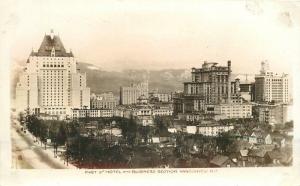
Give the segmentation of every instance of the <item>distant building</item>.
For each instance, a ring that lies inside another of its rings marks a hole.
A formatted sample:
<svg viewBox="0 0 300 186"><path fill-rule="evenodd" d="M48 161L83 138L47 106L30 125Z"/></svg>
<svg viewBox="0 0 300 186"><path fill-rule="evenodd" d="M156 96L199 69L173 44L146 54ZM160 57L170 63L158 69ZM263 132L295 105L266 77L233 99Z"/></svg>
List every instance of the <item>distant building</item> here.
<svg viewBox="0 0 300 186"><path fill-rule="evenodd" d="M239 80L231 81L231 63L232 62L228 61L227 66L217 66L217 63L211 63L205 62L200 69L192 68L192 82L184 82L184 92L182 93L175 94L173 99L174 103L174 110L175 114L181 113L204 112L206 103L207 104L236 103L241 103L240 95Z"/></svg>
<svg viewBox="0 0 300 186"><path fill-rule="evenodd" d="M256 112L258 116L259 122L269 124L273 124L271 125L278 124L283 124L289 120L288 115L289 105L285 104L260 104L255 106L255 112Z"/></svg>
<svg viewBox="0 0 300 186"><path fill-rule="evenodd" d="M236 163L235 163L227 156L220 155L216 155L209 163L210 163L210 167L235 167L237 166Z"/></svg>
<svg viewBox="0 0 300 186"><path fill-rule="evenodd" d="M250 102L254 101L255 97L255 86L254 82L252 83L246 82L242 82L244 83L240 83L240 93L242 98L246 101Z"/></svg>
<svg viewBox="0 0 300 186"><path fill-rule="evenodd" d="M155 116L172 116L173 114L173 108L171 104L157 104L152 106L153 114Z"/></svg>
<svg viewBox="0 0 300 186"><path fill-rule="evenodd" d="M234 126L232 125L225 125L213 124L210 124L206 125L199 125L198 128L198 133L201 134L205 136L217 136L222 133L227 132L234 129Z"/></svg>
<svg viewBox="0 0 300 186"><path fill-rule="evenodd" d="M289 90L288 75L284 74L280 76L270 71L267 62L263 61L261 65L262 65L261 69L260 74L255 77L255 101L258 102L270 102L274 101L280 103L289 103Z"/></svg>
<svg viewBox="0 0 300 186"><path fill-rule="evenodd" d="M148 82L142 82L144 83L136 84L132 84L128 87L121 87L120 90L120 103L121 105L125 105L134 104L138 102L138 98L143 95L147 97L148 99Z"/></svg>
<svg viewBox="0 0 300 186"><path fill-rule="evenodd" d="M114 109L116 106L118 102L116 98L115 97L112 92L107 92L109 93L97 94L92 94L91 99L91 108L94 109Z"/></svg>
<svg viewBox="0 0 300 186"><path fill-rule="evenodd" d="M158 89L154 90L149 93L149 99L151 100L155 100L157 102L170 102L172 101L172 97L171 93L163 93L158 91Z"/></svg>
<svg viewBox="0 0 300 186"><path fill-rule="evenodd" d="M104 118L113 117L113 110L109 109L73 109L72 112L72 116L71 114L72 119L85 118Z"/></svg>
<svg viewBox="0 0 300 186"><path fill-rule="evenodd" d="M214 105L213 110L214 108L214 112L213 112L216 116L215 120L216 119L218 120L220 119L224 119L243 118L251 118L252 116L252 105L250 104L245 103L241 104L226 104L226 103L224 104Z"/></svg>
<svg viewBox="0 0 300 186"><path fill-rule="evenodd" d="M49 35L45 35L40 47L37 52L32 51L27 61L26 66L19 79L16 89L16 109L19 111L23 111L28 109L35 112L36 114L43 113L54 115L66 116L71 114L71 110L75 108L90 108L90 88L87 87L86 82L86 74L80 73L78 68L76 59L71 51L67 52L63 45L62 41L58 35L54 35L53 30Z"/></svg>

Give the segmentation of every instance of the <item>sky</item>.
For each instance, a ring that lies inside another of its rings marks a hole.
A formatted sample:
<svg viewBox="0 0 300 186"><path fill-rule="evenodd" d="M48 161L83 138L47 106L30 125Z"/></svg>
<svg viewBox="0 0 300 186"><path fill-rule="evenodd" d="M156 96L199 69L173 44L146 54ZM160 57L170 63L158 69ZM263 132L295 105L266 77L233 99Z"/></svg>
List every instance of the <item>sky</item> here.
<svg viewBox="0 0 300 186"><path fill-rule="evenodd" d="M225 66L227 61L231 59L234 73L258 73L261 61L268 60L271 70L280 73L291 73L294 65L299 64L300 54L300 10L299 3L291 2L255 0L251 1L162 1L156 0L146 1L142 0L136 1L117 0L101 1L92 0L86 1L30 0L28 1L8 1L2 6L7 16L0 19L1 26L0 34L9 38L9 50L12 63L26 61L32 49L37 50L45 33L49 33L51 28L59 34L67 50L71 49L78 61L94 64L104 70L119 71L126 69L171 69L201 67L203 61L216 62Z"/></svg>

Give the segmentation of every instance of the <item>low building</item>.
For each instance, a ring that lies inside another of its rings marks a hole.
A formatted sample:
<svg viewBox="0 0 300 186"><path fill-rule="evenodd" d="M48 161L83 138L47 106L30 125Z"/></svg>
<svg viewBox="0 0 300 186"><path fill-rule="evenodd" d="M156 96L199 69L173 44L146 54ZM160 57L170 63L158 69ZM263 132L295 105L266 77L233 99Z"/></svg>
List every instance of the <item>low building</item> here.
<svg viewBox="0 0 300 186"><path fill-rule="evenodd" d="M136 121L138 125L147 126L153 126L154 124L154 120L152 116L148 116L144 115L145 116L139 116L135 117Z"/></svg>
<svg viewBox="0 0 300 186"><path fill-rule="evenodd" d="M152 111L154 116L172 116L173 114L173 109L172 105L168 104L156 104L152 106Z"/></svg>
<svg viewBox="0 0 300 186"><path fill-rule="evenodd" d="M216 115L216 119L223 119L242 118L251 118L252 116L252 105L250 104L245 103L243 104L223 104L215 105L214 108L214 112L212 112Z"/></svg>
<svg viewBox="0 0 300 186"><path fill-rule="evenodd" d="M203 118L205 118L203 114L197 113L188 113L184 114L180 113L177 115L178 119L187 121L196 122L203 120L205 119Z"/></svg>
<svg viewBox="0 0 300 186"><path fill-rule="evenodd" d="M52 115L44 113L40 113L38 116L39 119L46 120L56 120L63 119L58 116L60 115Z"/></svg>
<svg viewBox="0 0 300 186"><path fill-rule="evenodd" d="M164 93L160 92L157 90L153 90L153 91L149 93L149 98L150 100L154 100L158 102L170 102L172 101L172 97L170 93Z"/></svg>
<svg viewBox="0 0 300 186"><path fill-rule="evenodd" d="M104 128L106 129L102 129L101 132L103 134L109 134L120 137L122 136L122 130L118 128L110 128L112 129L108 128Z"/></svg>
<svg viewBox="0 0 300 186"><path fill-rule="evenodd" d="M109 109L73 109L72 112L72 117L73 119L80 118L88 118L90 117L94 118L101 117L113 117L113 110Z"/></svg>
<svg viewBox="0 0 300 186"><path fill-rule="evenodd" d="M227 132L234 129L234 126L232 125L225 125L213 124L210 124L206 125L199 125L198 128L198 133L203 135L206 136L218 136L220 133Z"/></svg>
<svg viewBox="0 0 300 186"><path fill-rule="evenodd" d="M186 126L186 132L190 134L196 134L197 132L197 126Z"/></svg>
<svg viewBox="0 0 300 186"><path fill-rule="evenodd" d="M266 160L265 156L266 158L267 151L261 148L257 148L259 149L250 149L248 155L248 162L250 162L256 165L264 165L266 161Z"/></svg>
<svg viewBox="0 0 300 186"><path fill-rule="evenodd" d="M262 132L256 131L254 131L249 138L249 143L254 144L264 144L268 145L272 144L272 139L270 134Z"/></svg>
<svg viewBox="0 0 300 186"><path fill-rule="evenodd" d="M216 155L209 163L210 163L211 167L236 167L236 164L227 156L220 155Z"/></svg>
<svg viewBox="0 0 300 186"><path fill-rule="evenodd" d="M258 116L259 122L272 125L279 124L283 124L288 121L288 109L289 105L285 104L258 104L260 105L256 105L255 108L254 108Z"/></svg>

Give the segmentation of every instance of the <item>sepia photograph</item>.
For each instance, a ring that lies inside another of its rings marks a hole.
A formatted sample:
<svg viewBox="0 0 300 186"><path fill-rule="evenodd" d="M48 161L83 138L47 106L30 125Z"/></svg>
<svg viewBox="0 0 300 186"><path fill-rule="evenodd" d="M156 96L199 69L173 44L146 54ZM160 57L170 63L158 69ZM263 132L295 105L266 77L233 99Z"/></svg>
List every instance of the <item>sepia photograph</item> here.
<svg viewBox="0 0 300 186"><path fill-rule="evenodd" d="M291 178L297 180L291 173L299 174L296 145L298 138L293 125L297 118L296 105L297 84L300 56L300 1L282 1L250 0L228 1L223 0L207 1L136 1L124 0L102 1L45 1L30 0L1 2L1 52L4 69L2 98L8 111L0 114L8 118L7 129L1 140L1 153L9 153L1 158L1 164L5 162L7 168L13 172L34 170L51 171L58 169L71 169L79 174L99 174L102 170L113 175L117 173L146 174L172 173L205 172L226 172L232 176L239 176L238 171L258 170L269 176L275 170L281 179L280 170L286 171L284 180ZM272 184L265 182L261 185L296 185L300 182L277 182L273 180ZM37 175L33 171L25 174Z"/></svg>

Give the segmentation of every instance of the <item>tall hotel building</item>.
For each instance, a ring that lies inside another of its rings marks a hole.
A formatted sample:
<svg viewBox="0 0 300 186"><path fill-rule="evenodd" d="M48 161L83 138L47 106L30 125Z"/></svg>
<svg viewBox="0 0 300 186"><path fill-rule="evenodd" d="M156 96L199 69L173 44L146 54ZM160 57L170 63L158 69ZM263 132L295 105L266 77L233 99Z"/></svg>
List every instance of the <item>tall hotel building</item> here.
<svg viewBox="0 0 300 186"><path fill-rule="evenodd" d="M52 115L70 115L73 108L90 108L90 89L86 85L86 74L79 73L79 69L77 69L77 63L72 52L67 52L62 43L58 35L54 35L53 30L49 35L45 35L40 47L37 52L32 51L27 61L26 67L19 78L16 89L16 109L19 111L29 110L35 112L46 113Z"/></svg>
<svg viewBox="0 0 300 186"><path fill-rule="evenodd" d="M174 105L174 114L183 113L193 113L216 112L213 105L226 104L241 104L242 101L240 95L239 79L235 79L234 81L231 81L231 61L227 61L227 66L218 66L217 63L212 63L204 62L201 69L192 68L192 81L184 83L184 92L180 94L175 95L173 99Z"/></svg>
<svg viewBox="0 0 300 186"><path fill-rule="evenodd" d="M269 70L269 66L267 62L263 61L261 64L261 69L260 74L255 77L255 101L258 102L270 102L274 101L278 103L289 103L289 90L288 75L286 74L279 75L275 74Z"/></svg>
<svg viewBox="0 0 300 186"><path fill-rule="evenodd" d="M144 96L147 98L148 98L148 93L149 91L148 86L148 82L143 82L139 84L131 84L130 86L126 87L121 87L120 90L120 104L123 105L135 104L138 102L138 98L143 95Z"/></svg>

